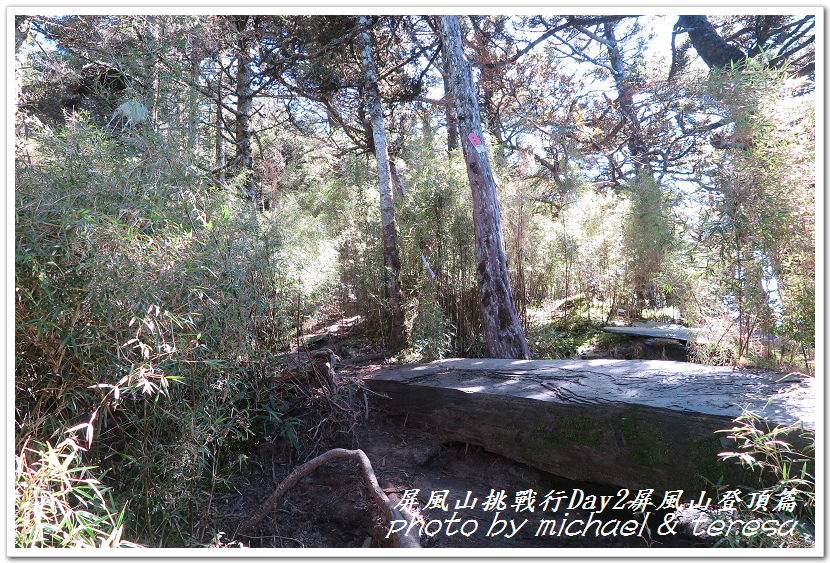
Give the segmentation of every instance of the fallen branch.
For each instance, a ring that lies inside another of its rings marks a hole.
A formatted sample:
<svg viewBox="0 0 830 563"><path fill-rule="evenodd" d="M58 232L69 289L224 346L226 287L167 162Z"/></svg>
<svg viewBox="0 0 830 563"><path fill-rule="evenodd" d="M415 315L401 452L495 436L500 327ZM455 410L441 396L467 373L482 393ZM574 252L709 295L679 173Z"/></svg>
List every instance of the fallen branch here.
<svg viewBox="0 0 830 563"><path fill-rule="evenodd" d="M274 510L279 500L287 490L315 469L334 459L344 458L356 461L360 464L365 483L371 495L377 504L385 514L390 523L395 520L402 520L411 521L414 517L406 508L398 509L380 487L369 459L362 450L348 450L339 448L330 450L297 468L280 483L272 494L237 531L238 534L247 532L264 519L266 515ZM405 533L395 532L393 536L394 547L411 548L421 548L417 535L413 537Z"/></svg>

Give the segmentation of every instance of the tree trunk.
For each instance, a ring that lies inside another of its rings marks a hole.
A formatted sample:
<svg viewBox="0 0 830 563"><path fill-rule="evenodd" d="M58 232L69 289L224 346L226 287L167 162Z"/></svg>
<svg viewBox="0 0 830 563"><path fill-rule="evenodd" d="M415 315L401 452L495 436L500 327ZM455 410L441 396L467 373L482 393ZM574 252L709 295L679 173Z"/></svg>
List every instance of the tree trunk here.
<svg viewBox="0 0 830 563"><path fill-rule="evenodd" d="M442 60L440 70L443 78L444 94L444 106L447 134L447 149L449 153L458 148L458 127L455 107L452 98L450 83L450 75L448 59L447 45L442 40Z"/></svg>
<svg viewBox="0 0 830 563"><path fill-rule="evenodd" d="M688 32L690 41L697 52L710 69L726 67L733 63L738 63L746 59L746 54L738 48L730 44L719 35L705 15L681 15L674 28L681 28Z"/></svg>
<svg viewBox="0 0 830 563"><path fill-rule="evenodd" d="M400 206L404 204L406 199L406 190L396 166L394 160L389 160L390 171L392 182L394 186L394 201L397 206Z"/></svg>
<svg viewBox="0 0 830 563"><path fill-rule="evenodd" d="M221 73L217 73L216 92L215 127L215 141L216 161L215 168L218 170L217 179L220 185L224 186L226 181L226 159L224 133L223 106L222 97L222 86Z"/></svg>
<svg viewBox="0 0 830 563"><path fill-rule="evenodd" d="M199 92L194 88L190 88L188 104L188 114L189 118L188 129L188 147L194 161L197 161L199 157L199 129L201 105ZM191 61L191 79L194 84L198 84L201 73L201 61L194 55Z"/></svg>
<svg viewBox="0 0 830 563"><path fill-rule="evenodd" d="M632 238L640 238L647 232L655 232L654 226L663 213L663 202L661 190L654 178L654 173L647 156L649 149L644 137L634 98L634 87L629 78L615 35L615 22L604 23L604 36L609 52L609 61L613 70L613 76L618 94L617 102L619 110L630 123L631 131L627 144L635 172L634 180L631 186L632 214L628 229L641 230ZM661 270L664 259L664 249L660 240L653 240L644 245L636 244L632 249L630 273L634 299L632 315L639 316L647 304L645 293L646 287Z"/></svg>
<svg viewBox="0 0 830 563"><path fill-rule="evenodd" d="M25 41L29 38L31 25L31 19L29 16L15 15L15 110L16 114L19 105L22 92L22 84L23 70L26 66L28 62L28 51L22 48Z"/></svg>
<svg viewBox="0 0 830 563"><path fill-rule="evenodd" d="M405 320L402 307L401 292L399 279L400 261L397 249L395 219L391 183L390 164L383 112L372 53L371 39L367 30L359 34L359 41L362 63L366 84L367 103L372 127L372 132L378 171L378 186L380 197L384 263L386 271L386 285L387 301L392 317L392 330L390 340L390 348L399 349L406 346ZM364 27L368 25L367 18L361 15L360 25Z"/></svg>
<svg viewBox="0 0 830 563"><path fill-rule="evenodd" d="M251 142L252 134L250 119L253 105L253 94L251 85L252 75L250 64L250 42L246 33L249 16L235 16L236 29L238 33L236 54L237 60L236 93L237 100L236 109L236 124L235 137L237 149L236 159L240 168L248 173L248 179L245 194L253 203L256 208L256 186L253 171L253 163Z"/></svg>
<svg viewBox="0 0 830 563"><path fill-rule="evenodd" d="M158 124L161 131L161 125L159 121L159 108L161 100L161 95L160 88L161 84L160 77L160 65L156 62L154 53L158 46L162 35L160 25L157 19L152 17L148 19L148 33L150 44L143 47L147 50L146 55L145 66L150 69L150 82L151 86L150 95L151 99L150 110L150 120L152 124Z"/></svg>
<svg viewBox="0 0 830 563"><path fill-rule="evenodd" d="M480 295L487 352L491 358L530 358L530 354L516 310L507 272L507 262L502 235L500 214L495 183L487 156L481 143L482 133L481 120L470 67L463 54L460 27L457 16L441 16L441 37L446 49L450 74L450 89L455 100L461 144L472 192L474 225L476 237L476 277Z"/></svg>
<svg viewBox="0 0 830 563"><path fill-rule="evenodd" d="M446 106L445 113L447 125L447 149L449 153L458 148L458 126L455 112L455 108L448 96L445 95L445 100ZM449 92L449 78L446 74L444 77L444 82L445 92Z"/></svg>

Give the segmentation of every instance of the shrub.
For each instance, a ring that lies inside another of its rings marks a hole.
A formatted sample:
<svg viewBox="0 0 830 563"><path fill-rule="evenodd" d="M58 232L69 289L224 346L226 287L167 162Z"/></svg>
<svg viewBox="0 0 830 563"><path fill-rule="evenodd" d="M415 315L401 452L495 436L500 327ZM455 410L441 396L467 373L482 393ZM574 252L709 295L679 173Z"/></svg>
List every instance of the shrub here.
<svg viewBox="0 0 830 563"><path fill-rule="evenodd" d="M281 229L292 225L263 221L246 201L228 192L214 192L209 184L168 158L165 142L150 132L139 133L143 148L111 140L79 113L65 130L33 132L41 139L39 159L32 165L17 162L15 282L15 402L17 447L28 440L48 441L69 427L83 428L89 440L85 461L101 468L101 477L116 498L140 498L123 517L129 534L147 544L169 547L184 544L188 535L201 535L196 509L204 495L226 488L255 426L252 419L265 412L274 383L268 380L276 366L274 356L289 345L306 311L298 311L298 300L308 307L303 281L279 268L287 253Z"/></svg>
<svg viewBox="0 0 830 563"><path fill-rule="evenodd" d="M735 419L735 427L718 432L737 442L734 451L720 453L722 459L736 461L748 469L756 485L741 487L745 492L744 498L760 499L763 494L772 501L770 505L757 503L753 506L741 507L737 517L786 520L793 517L799 521L793 534L782 537L760 534L752 536L724 536L715 547L809 547L814 541L815 487L815 437L813 433L805 430L801 423L771 427L754 412L744 409L743 414ZM793 510L786 510L776 508L779 501L793 502ZM795 390L794 386L783 395Z"/></svg>

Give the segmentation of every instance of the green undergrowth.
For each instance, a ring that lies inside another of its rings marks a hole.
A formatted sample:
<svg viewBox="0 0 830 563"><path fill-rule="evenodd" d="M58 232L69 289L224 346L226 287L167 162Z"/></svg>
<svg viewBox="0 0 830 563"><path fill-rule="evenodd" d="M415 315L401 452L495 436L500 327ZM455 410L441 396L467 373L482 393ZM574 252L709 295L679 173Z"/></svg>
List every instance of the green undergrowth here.
<svg viewBox="0 0 830 563"><path fill-rule="evenodd" d="M65 547L100 548L142 547L123 538L124 527L123 522L126 505L118 512L113 512L109 488L105 487L90 474L94 468L80 466L77 462L77 456L84 449L69 437L55 446L49 444L26 444L15 458L15 548L61 548Z"/></svg>
<svg viewBox="0 0 830 563"><path fill-rule="evenodd" d="M738 512L730 514L729 518L749 521L753 519L787 521L795 520L797 524L792 527L793 532L782 536L761 534L753 535L728 535L716 542L715 547L747 548L757 547L798 548L814 547L816 540L816 486L815 433L806 429L801 422L771 427L757 413L744 409L743 414L734 420L734 427L718 432L736 443L733 450L718 454L727 463L735 463L741 466L748 477L749 484L739 487L720 487L722 495L731 491L740 501L736 507ZM784 397L795 390L794 386L782 393Z"/></svg>
<svg viewBox="0 0 830 563"><path fill-rule="evenodd" d="M580 351L586 347L599 342L603 334L600 329L605 324L584 319L577 319L570 321L564 321L560 319L553 319L545 321L535 320L530 322L526 329L526 336L533 359L569 359L579 357Z"/></svg>
<svg viewBox="0 0 830 563"><path fill-rule="evenodd" d="M284 439L289 455L304 456L303 423L316 424L332 414L333 403L344 399L301 389L279 378L279 354L289 348L299 330L327 299L326 280L309 278L310 267L290 268L286 263L316 263L319 250L310 227L262 217L234 189L218 190L190 163L168 153L170 144L152 131L137 133L142 147L109 138L79 113L65 129L30 132L40 143L37 159L16 163L15 210L15 449L21 452L23 444L54 443L73 437L79 445L63 463L67 471L82 471L85 479L96 479L110 491L106 509L118 514L124 537L147 546L177 547L208 540L216 508L210 500L231 490L253 444L270 434ZM55 543L22 519L15 543L49 545ZM26 472L17 475L17 487L26 488Z"/></svg>

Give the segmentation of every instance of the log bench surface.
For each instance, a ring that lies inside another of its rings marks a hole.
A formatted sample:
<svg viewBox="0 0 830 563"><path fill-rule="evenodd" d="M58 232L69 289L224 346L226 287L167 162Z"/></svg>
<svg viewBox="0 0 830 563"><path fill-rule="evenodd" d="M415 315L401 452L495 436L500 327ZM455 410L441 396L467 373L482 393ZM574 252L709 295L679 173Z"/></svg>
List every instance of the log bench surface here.
<svg viewBox="0 0 830 563"><path fill-rule="evenodd" d="M686 342L693 339L699 343L708 342L707 338L702 332L679 325L667 323L650 322L636 322L629 326L611 326L601 327L603 332L639 337L666 338Z"/></svg>
<svg viewBox="0 0 830 563"><path fill-rule="evenodd" d="M636 488L701 489L707 482L729 477L726 465L716 456L731 444L714 431L731 428L744 407L758 414L773 426L801 423L807 431L815 432L815 398L810 378L803 381L793 375L780 382L781 374L658 360L557 360L449 359L426 364L414 364L386 368L366 380L370 388L386 397L378 402L385 411L405 416L408 423L424 426L443 439L479 445L488 450L566 478ZM795 385L785 397L779 393Z"/></svg>
<svg viewBox="0 0 830 563"><path fill-rule="evenodd" d="M667 338L685 342L695 335L689 329L683 328L644 327L618 327L608 326L601 329L601 330L608 333L620 334L632 336L638 336L662 338Z"/></svg>

